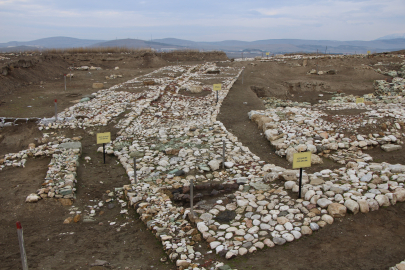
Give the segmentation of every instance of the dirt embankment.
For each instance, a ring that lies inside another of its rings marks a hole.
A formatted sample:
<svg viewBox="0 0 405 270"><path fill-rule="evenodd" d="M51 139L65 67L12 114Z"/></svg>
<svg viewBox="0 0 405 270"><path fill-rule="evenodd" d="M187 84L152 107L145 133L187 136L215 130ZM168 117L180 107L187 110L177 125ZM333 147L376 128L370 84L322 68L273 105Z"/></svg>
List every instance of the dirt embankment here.
<svg viewBox="0 0 405 270"><path fill-rule="evenodd" d="M207 52L187 51L177 51L179 52L173 51L175 52L163 53L162 52L162 57L164 60L171 61L222 61L229 60L225 53L226 52L218 51Z"/></svg>

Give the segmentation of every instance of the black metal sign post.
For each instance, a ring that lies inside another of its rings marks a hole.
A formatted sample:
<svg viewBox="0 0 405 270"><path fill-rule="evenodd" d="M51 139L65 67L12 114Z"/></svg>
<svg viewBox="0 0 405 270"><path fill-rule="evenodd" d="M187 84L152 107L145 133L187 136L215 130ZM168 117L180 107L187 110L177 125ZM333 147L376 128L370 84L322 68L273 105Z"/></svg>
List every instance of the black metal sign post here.
<svg viewBox="0 0 405 270"><path fill-rule="evenodd" d="M137 179L136 164L136 157L134 157L134 174L135 184L137 184Z"/></svg>
<svg viewBox="0 0 405 270"><path fill-rule="evenodd" d="M103 143L103 155L104 165L105 163L105 143Z"/></svg>
<svg viewBox="0 0 405 270"><path fill-rule="evenodd" d="M300 169L299 182L299 191L298 198L301 199L302 184L302 180L303 168L306 167L310 167L311 165L311 157L312 153L308 151L309 152L305 152L295 153L293 157L293 169Z"/></svg>
<svg viewBox="0 0 405 270"><path fill-rule="evenodd" d="M103 144L103 155L104 165L105 163L105 144L111 142L111 133L109 132L105 132L107 133L98 133L97 136L97 144Z"/></svg>
<svg viewBox="0 0 405 270"><path fill-rule="evenodd" d="M224 165L225 161L225 140L223 137L223 161L222 168L225 169L225 163Z"/></svg>
<svg viewBox="0 0 405 270"><path fill-rule="evenodd" d="M298 197L300 200L301 196L302 182L302 178L303 168L300 168L299 183L299 193Z"/></svg>

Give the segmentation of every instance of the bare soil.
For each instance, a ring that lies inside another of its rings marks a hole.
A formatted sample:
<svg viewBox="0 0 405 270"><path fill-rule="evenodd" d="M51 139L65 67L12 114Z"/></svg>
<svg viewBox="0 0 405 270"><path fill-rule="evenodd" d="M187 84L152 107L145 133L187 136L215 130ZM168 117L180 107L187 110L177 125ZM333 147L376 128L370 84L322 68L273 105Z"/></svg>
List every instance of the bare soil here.
<svg viewBox="0 0 405 270"><path fill-rule="evenodd" d="M20 220L24 229L25 244L30 269L176 269L173 263L159 261L165 257L161 244L139 219L135 211L130 209L128 217L120 214L121 208L116 197L112 205L105 204L97 213L95 222L86 223L82 220L72 224L62 224L69 217L72 206L65 206L55 199L42 200L35 204L28 204L24 202L27 195L37 190L43 181L50 158L29 158L25 168L7 168L0 172L0 220L3 228L0 233L1 269L21 269L20 257L15 222ZM258 63L238 62L220 64L246 67L243 76L238 79L224 101L219 118L234 135L254 153L267 162L286 167L292 166L284 159L274 154L274 150L254 123L249 120L247 114L250 110L265 110L263 103L252 90L251 86L263 87L266 95L297 101L306 101L313 104L330 97L326 92L341 91L347 94L360 95L373 92L372 80L388 78L362 66L379 62L396 61L390 58L376 56L369 59L319 60L318 65L319 70L337 69L337 75L306 75L308 71L316 67L316 60L308 61L307 67L271 62ZM401 203L369 214L349 215L313 234L283 246L259 251L255 254L234 259L228 261L216 255L206 255L207 266L212 259L221 260L238 269L386 269L403 260L405 251L404 241L405 205ZM54 99L58 99L58 109L62 110L72 105L80 98L98 90L92 88L92 82L105 82L107 87L123 82L166 65L183 64L197 64L209 57L200 60L200 55L172 55L168 57L156 55L137 56L131 55L56 55L38 60L33 66L13 68L7 76L0 76L0 117L52 117L54 113ZM98 147L94 135L89 135L88 130L57 130L67 137L82 136L83 153L78 170L77 198L74 202L73 207L83 213L99 202L108 199L108 192L129 183L125 171L114 156L107 156L105 165L102 160L102 155L96 152ZM43 135L32 122L0 129L0 156L27 148L29 143L35 143ZM405 163L404 158L400 152L386 153L375 147L368 152L376 162ZM67 91L64 90L64 76L74 61L76 67L82 65L102 67L102 70L75 71L72 80L67 79ZM325 158L324 164L312 167L308 172L341 167ZM113 140L117 132L112 123L106 127L92 130L96 132L111 131ZM108 261L107 266L90 266L96 259ZM116 79L104 79L112 74L124 76ZM89 163L83 159L87 156L92 157ZM319 98L318 93L325 93ZM344 112L349 115L353 112Z"/></svg>

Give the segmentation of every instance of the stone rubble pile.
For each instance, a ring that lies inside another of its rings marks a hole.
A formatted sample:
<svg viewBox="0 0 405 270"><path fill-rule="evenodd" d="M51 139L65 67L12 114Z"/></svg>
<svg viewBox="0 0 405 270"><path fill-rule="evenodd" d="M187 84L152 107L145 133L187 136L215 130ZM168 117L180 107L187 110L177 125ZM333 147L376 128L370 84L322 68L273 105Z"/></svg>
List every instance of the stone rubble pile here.
<svg viewBox="0 0 405 270"><path fill-rule="evenodd" d="M18 118L4 117L0 117L0 128L4 127L17 125L30 122L38 122L42 119L34 117L30 118Z"/></svg>
<svg viewBox="0 0 405 270"><path fill-rule="evenodd" d="M50 197L71 199L75 198L76 185L77 181L76 177L77 177L76 171L79 164L79 158L81 154L81 142L65 142L60 144L56 144L52 146L55 150L52 156L51 162L48 166L48 171L41 189L36 192L42 198Z"/></svg>
<svg viewBox="0 0 405 270"><path fill-rule="evenodd" d="M67 69L72 70L86 71L89 70L102 70L102 68L101 67L87 66L82 66L78 67L70 67Z"/></svg>
<svg viewBox="0 0 405 270"><path fill-rule="evenodd" d="M380 66L384 65L389 66L399 65L402 67L398 68L401 70L382 70L379 68L375 69L375 71L381 74L386 75L393 77L400 77L405 78L405 62L404 60L401 64L390 62L392 63L388 63L384 64L380 62L374 65L375 66Z"/></svg>
<svg viewBox="0 0 405 270"><path fill-rule="evenodd" d="M249 112L249 118L258 124L259 129L263 130L264 135L276 149L275 153L280 156L285 157L291 164L292 162L294 153L309 151L312 153L311 160L311 164L319 164L324 163L319 155L331 158L341 164L346 164L349 160L364 161L371 161L373 157L361 151L371 146L376 146L380 144L395 143L400 143L399 138L392 135L386 136L382 138L369 137L365 135L347 136L343 131L337 132L338 125L332 122L325 121L322 117L327 115L320 111L307 108L291 107L283 108L279 107L274 109L268 109L264 111L253 111ZM340 130L345 123L341 121L339 122ZM337 155L333 155L331 151L337 151ZM352 128L352 126L346 125L346 128ZM399 134L400 139L403 136ZM380 137L377 133L375 136Z"/></svg>
<svg viewBox="0 0 405 270"><path fill-rule="evenodd" d="M39 190L35 193L30 194L27 198L26 202L35 202L43 198L51 197L71 199L75 198L75 185L77 181L76 176L76 169L78 165L78 161L81 154L81 143L77 141L74 142L70 139L62 137L55 141L40 145L36 147L35 144L30 144L29 149L21 151L17 153L7 154L0 161L0 170L7 166L20 167L25 167L28 158L33 157L52 156L44 182ZM44 137L48 137L48 135L44 133Z"/></svg>
<svg viewBox="0 0 405 270"><path fill-rule="evenodd" d="M273 97L267 97L263 98L260 98L263 102L266 108L271 109L271 108L284 107L311 107L311 103L307 102L295 102L290 100L286 100Z"/></svg>
<svg viewBox="0 0 405 270"><path fill-rule="evenodd" d="M277 54L279 55L271 56L266 56L260 57L262 56L257 56L253 58L251 57L235 58L234 61L252 61L256 60L264 62L269 61L273 61L287 63L288 60L301 60L324 59L345 59L358 58L360 59L365 58L369 58L370 56L366 54L344 55L338 55L340 54L332 55L283 55ZM379 55L380 57L391 58L405 58L405 55L395 54L386 54L384 55Z"/></svg>
<svg viewBox="0 0 405 270"><path fill-rule="evenodd" d="M398 77L393 78L393 79L391 83L384 80L378 80L374 81L374 86L376 90L375 93L378 96L385 95L394 96L399 95L403 96L405 93L405 79Z"/></svg>

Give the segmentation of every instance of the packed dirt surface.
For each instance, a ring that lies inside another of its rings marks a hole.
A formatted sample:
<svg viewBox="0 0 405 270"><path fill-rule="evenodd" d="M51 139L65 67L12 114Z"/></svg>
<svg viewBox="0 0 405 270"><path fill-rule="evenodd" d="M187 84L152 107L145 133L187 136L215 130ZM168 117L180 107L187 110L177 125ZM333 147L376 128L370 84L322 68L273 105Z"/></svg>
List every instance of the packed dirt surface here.
<svg viewBox="0 0 405 270"><path fill-rule="evenodd" d="M50 161L49 157L29 159L24 168L7 167L0 172L0 220L3 225L0 234L1 269L22 269L15 222L22 221L29 269L168 269L177 269L167 257L159 240L150 232L134 210L130 208L128 215L121 214L120 197L110 196L115 189L129 183L127 174L115 156L107 155L105 165L102 154L97 153L96 133L111 131L113 140L116 136L115 120L107 126L85 130L59 129L53 135L82 136L82 154L78 168L77 198L70 206L65 201L54 199L45 199L33 204L25 203L26 196L40 188ZM104 83L105 89L168 65L200 64L206 61L226 61L226 55L218 53L160 54L146 53L137 55L126 54L112 55L89 54L15 55L4 54L0 64L4 71L0 78L0 117L24 118L39 117L53 117L55 110L54 100L56 99L58 112L71 106L82 98L99 90L92 88L93 83ZM266 62L250 61L217 63L218 66L246 67L243 73L232 87L224 101L218 119L249 149L267 163L288 168L292 167L287 160L276 155L273 148L257 127L248 117L248 111L266 109L260 97L273 97L314 104L331 97L331 92L360 95L374 92L373 81L391 78L366 67L371 63L401 61L376 56L368 59L328 59L310 60L304 65L302 60L283 62ZM205 257L208 267L210 260L220 260L237 269L387 269L404 259L405 247L405 204L399 204L365 214L349 215L311 235L303 237L298 241L227 261L222 257L212 254ZM0 129L0 160L6 153L14 153L27 148L30 143L37 144L42 135L35 123L30 122ZM74 217L71 211L91 211L100 202L106 202L109 198L113 200L96 209L95 222L78 221L70 224L62 224L67 217ZM399 152L387 153L375 148L368 151L376 161L405 164L405 157ZM338 168L342 166L324 158L324 163L308 168L308 172ZM70 74L69 67L94 66L102 69L72 70L73 78L66 77L66 91L64 74ZM310 70L317 69L326 71L335 70L335 74L307 75ZM206 244L203 240L200 245L205 248ZM83 157L91 157L89 162ZM344 112L350 115L354 111Z"/></svg>

